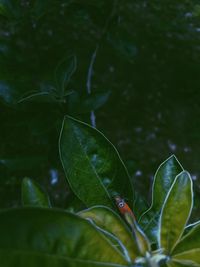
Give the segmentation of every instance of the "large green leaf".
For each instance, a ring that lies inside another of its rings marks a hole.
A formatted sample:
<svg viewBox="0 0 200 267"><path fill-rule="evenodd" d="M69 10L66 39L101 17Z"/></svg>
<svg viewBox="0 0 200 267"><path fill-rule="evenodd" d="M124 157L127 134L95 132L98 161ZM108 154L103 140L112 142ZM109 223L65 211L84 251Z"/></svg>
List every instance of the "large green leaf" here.
<svg viewBox="0 0 200 267"><path fill-rule="evenodd" d="M169 190L176 177L179 173L183 171L183 169L176 157L172 155L160 165L158 169L155 174L154 179L152 190L152 202L151 206L142 216L140 220L140 224L141 224L144 230L148 234L152 241L155 241L157 237L158 225L159 218L162 206Z"/></svg>
<svg viewBox="0 0 200 267"><path fill-rule="evenodd" d="M118 153L114 147L101 132L84 123L67 116L64 120L60 138L60 155L65 172L70 185L74 192L87 206L100 205L106 205L104 206L114 207L112 199L112 195L117 192L118 193L127 199L131 208L133 205L133 191L129 176L125 167Z"/></svg>
<svg viewBox="0 0 200 267"><path fill-rule="evenodd" d="M91 220L101 229L110 233L116 237L119 241L119 246L121 243L123 244L122 249L123 250L125 255L128 254L127 256L132 260L136 260L135 259L139 254L137 246L133 237L133 235L130 230L120 217L120 216L115 213L110 209L106 207L101 206L97 206L86 210L79 212L79 215L84 218L90 219Z"/></svg>
<svg viewBox="0 0 200 267"><path fill-rule="evenodd" d="M185 227L190 215L193 203L193 195L192 180L188 172L184 171L177 176L167 196L161 213L159 229L160 236L159 237L159 247L164 249L166 254L170 254L177 243L180 239L183 233Z"/></svg>
<svg viewBox="0 0 200 267"><path fill-rule="evenodd" d="M98 232L92 224L76 215L58 210L34 208L15 209L3 212L0 213L0 237L0 264L4 267L13 267L17 266L24 267L46 266L51 267L56 267L101 266L127 266L127 262L121 254L106 240L102 234Z"/></svg>
<svg viewBox="0 0 200 267"><path fill-rule="evenodd" d="M51 206L49 198L47 194L42 190L38 184L29 178L24 178L22 182L22 202L24 206L34 206L45 207L49 207Z"/></svg>

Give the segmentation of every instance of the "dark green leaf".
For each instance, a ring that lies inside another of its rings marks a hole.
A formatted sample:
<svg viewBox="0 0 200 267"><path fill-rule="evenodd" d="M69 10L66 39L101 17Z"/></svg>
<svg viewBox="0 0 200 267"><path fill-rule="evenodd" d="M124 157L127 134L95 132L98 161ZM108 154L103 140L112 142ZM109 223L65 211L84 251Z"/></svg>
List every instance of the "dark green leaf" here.
<svg viewBox="0 0 200 267"><path fill-rule="evenodd" d="M73 92L69 97L68 100L68 104L70 113L76 114L80 114L90 112L91 110L95 110L100 108L101 107L107 102L110 95L110 91L106 92L98 93L93 93L90 95L86 94L88 95L80 96L77 92Z"/></svg>
<svg viewBox="0 0 200 267"><path fill-rule="evenodd" d="M99 205L103 205L111 207L114 207L112 199L113 194L116 192L124 197L126 197L131 207L133 207L133 191L129 176L125 167L118 153L114 147L101 132L84 123L69 117L65 117L60 138L60 155L67 178L75 194L88 206Z"/></svg>
<svg viewBox="0 0 200 267"><path fill-rule="evenodd" d="M166 254L170 254L177 243L180 239L183 233L185 227L190 215L193 203L193 194L192 181L190 176L188 172L184 171L178 175L173 183L164 203L164 205L161 213L159 229L160 236L159 237L159 247L164 249Z"/></svg>
<svg viewBox="0 0 200 267"><path fill-rule="evenodd" d="M18 1L12 0L1 0L0 7L0 15L4 15L6 17L10 19L12 18L13 19L19 19L22 14L21 6Z"/></svg>
<svg viewBox="0 0 200 267"><path fill-rule="evenodd" d="M191 262L187 264L186 263L182 263L178 261L174 261L176 260L172 261L171 261L167 263L167 266L170 267L198 267L196 266L191 265Z"/></svg>
<svg viewBox="0 0 200 267"><path fill-rule="evenodd" d="M77 61L75 56L69 56L69 57L61 61L58 65L55 71L55 75L56 83L58 91L59 96L61 91L61 95L65 95L66 88L71 78L71 77L74 73L76 69L76 61Z"/></svg>
<svg viewBox="0 0 200 267"><path fill-rule="evenodd" d="M98 232L92 224L76 215L57 210L36 208L28 208L26 209L16 209L3 212L0 213L0 220L1 224L0 231L0 258L1 266L8 267L13 267L17 266L24 267L46 266L51 267L62 267L67 266L71 267L106 266L106 267L113 266L127 266L127 263L123 256L106 240L102 234Z"/></svg>
<svg viewBox="0 0 200 267"><path fill-rule="evenodd" d="M21 170L30 170L36 168L41 165L41 161L43 164L45 163L47 159L43 156L34 157L30 156L25 156L27 157L13 158L0 158L0 166L1 164L4 166L9 170L15 172Z"/></svg>
<svg viewBox="0 0 200 267"><path fill-rule="evenodd" d="M22 182L22 202L24 206L30 206L47 207L51 207L50 201L48 196L40 187L37 183L32 180L28 178L24 178Z"/></svg>

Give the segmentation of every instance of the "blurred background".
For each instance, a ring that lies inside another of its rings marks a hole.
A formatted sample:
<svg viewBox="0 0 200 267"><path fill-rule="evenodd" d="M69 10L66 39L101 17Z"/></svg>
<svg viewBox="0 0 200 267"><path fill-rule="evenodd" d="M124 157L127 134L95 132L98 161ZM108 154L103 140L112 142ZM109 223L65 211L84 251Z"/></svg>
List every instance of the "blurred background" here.
<svg viewBox="0 0 200 267"><path fill-rule="evenodd" d="M182 164L191 174L195 184L195 200L196 208L200 197L200 56L200 1L190 0L177 1L171 0L162 1L132 0L121 1L107 0L42 0L17 0L0 0L0 208L12 207L20 205L20 190L21 182L24 177L29 177L39 182L49 193L54 206L66 208L71 207L75 209L80 205L71 192L66 181L59 157L58 142L63 117L67 114L94 125L105 134L118 149L129 171L137 190L148 200L153 176L159 164L172 154L176 155ZM198 207L193 216L198 217Z"/></svg>

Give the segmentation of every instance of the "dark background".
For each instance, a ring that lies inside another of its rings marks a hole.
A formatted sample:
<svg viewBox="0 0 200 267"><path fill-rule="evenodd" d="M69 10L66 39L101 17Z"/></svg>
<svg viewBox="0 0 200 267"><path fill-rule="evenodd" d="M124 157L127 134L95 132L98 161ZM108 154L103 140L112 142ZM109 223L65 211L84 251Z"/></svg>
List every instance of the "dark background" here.
<svg viewBox="0 0 200 267"><path fill-rule="evenodd" d="M23 177L29 177L35 179L49 192L54 206L77 209L78 205L76 199L69 190L60 162L58 150L58 142L63 116L68 114L91 124L91 110L95 113L97 126L113 143L118 149L135 183L135 188L148 199L153 175L160 163L172 154L176 155L185 169L189 171L194 179L196 202L200 192L199 174L200 170L200 23L200 8L199 1L175 1L170 0L162 1L128 0L124 1L102 0L70 0L66 1L38 0L32 1L0 0L0 208L20 205L20 187ZM64 77L69 80L62 87L59 82ZM91 88L91 94L87 93Z"/></svg>

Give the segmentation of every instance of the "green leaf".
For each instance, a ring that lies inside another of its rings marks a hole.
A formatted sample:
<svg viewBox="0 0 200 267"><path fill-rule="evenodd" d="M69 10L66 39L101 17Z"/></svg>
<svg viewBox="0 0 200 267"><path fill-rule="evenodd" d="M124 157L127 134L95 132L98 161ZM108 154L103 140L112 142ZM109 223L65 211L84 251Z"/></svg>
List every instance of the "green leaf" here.
<svg viewBox="0 0 200 267"><path fill-rule="evenodd" d="M183 233L185 227L189 218L192 209L193 201L193 195L192 180L188 172L184 171L178 175L173 183L164 203L160 218L159 233L160 231L159 242L159 247L165 249L165 253L170 254L177 243L180 239Z"/></svg>
<svg viewBox="0 0 200 267"><path fill-rule="evenodd" d="M78 267L99 266L114 267L127 266L127 263L123 256L106 240L102 234L98 232L92 224L76 215L58 210L51 209L31 208L25 209L15 209L3 212L0 213L0 220L1 224L0 231L0 258L1 266L8 267L12 267L16 266L25 267L45 266L52 267Z"/></svg>
<svg viewBox="0 0 200 267"><path fill-rule="evenodd" d="M167 266L170 267L193 267L191 266L196 267L192 265L190 265L192 263L189 263L189 266L188 264L182 263L178 261L169 261L171 262L167 263Z"/></svg>
<svg viewBox="0 0 200 267"><path fill-rule="evenodd" d="M124 216L127 222L131 227L133 235L136 241L138 249L141 255L146 255L147 252L151 250L150 245L150 243L144 232L141 229L137 223L135 219L131 214L127 212L127 213L124 214Z"/></svg>
<svg viewBox="0 0 200 267"><path fill-rule="evenodd" d="M126 169L116 149L106 138L101 132L82 122L67 116L64 120L61 132L60 141L60 155L63 167L70 185L75 194L88 206L103 205L113 208L115 208L112 199L113 194L117 192L128 200L130 206L133 207L133 191L131 181Z"/></svg>
<svg viewBox="0 0 200 267"><path fill-rule="evenodd" d="M174 249L172 253L172 259L179 260L183 262L184 260L184 262L189 260L194 262L200 266L200 225L198 221L193 227L181 240L176 246Z"/></svg>
<svg viewBox="0 0 200 267"><path fill-rule="evenodd" d="M65 95L66 88L72 76L76 70L77 65L77 61L75 56L69 56L69 57L61 61L56 68L55 73L55 77L56 83L58 90L59 91L60 91L62 95ZM59 92L57 93L60 94Z"/></svg>
<svg viewBox="0 0 200 267"><path fill-rule="evenodd" d="M103 106L107 101L110 95L110 91L106 91L108 92L102 92L96 93L81 95L77 92L73 92L68 98L68 107L71 115L72 114L81 114L91 112L91 110L96 110Z"/></svg>
<svg viewBox="0 0 200 267"><path fill-rule="evenodd" d="M155 175L154 179L152 197L152 208L155 210L161 210L161 208L163 204L167 194L171 186L174 181L176 176L183 171L183 168L177 159L173 154L171 157L170 157L160 165Z"/></svg>
<svg viewBox="0 0 200 267"><path fill-rule="evenodd" d="M194 266L200 266L200 248L196 249L195 249L183 252L174 256L173 256L172 260L175 261L177 261L185 265L187 265L191 267Z"/></svg>
<svg viewBox="0 0 200 267"><path fill-rule="evenodd" d="M133 235L128 227L122 220L119 215L115 213L110 209L106 207L101 206L97 206L86 210L79 212L79 215L84 218L92 220L95 224L96 225L102 229L110 233L120 240L120 243L122 243L127 251L125 251L125 254L128 253L128 257L133 261L139 254Z"/></svg>
<svg viewBox="0 0 200 267"><path fill-rule="evenodd" d="M50 201L48 196L40 187L37 183L32 180L28 178L24 178L22 182L22 202L24 206L30 206L47 207L51 207Z"/></svg>
<svg viewBox="0 0 200 267"><path fill-rule="evenodd" d="M172 155L160 165L158 169L155 174L154 179L152 191L152 203L150 208L141 216L140 223L142 226L145 232L147 232L152 241L154 241L157 239L158 223L161 210L163 204L167 194L171 186L174 181L176 176L183 171L183 169L181 165L177 159L174 155Z"/></svg>
<svg viewBox="0 0 200 267"><path fill-rule="evenodd" d="M186 234L190 231L195 227L199 225L200 225L200 221L196 221L196 222L190 224L185 227L185 232L184 233Z"/></svg>

